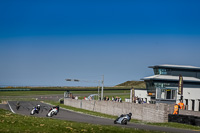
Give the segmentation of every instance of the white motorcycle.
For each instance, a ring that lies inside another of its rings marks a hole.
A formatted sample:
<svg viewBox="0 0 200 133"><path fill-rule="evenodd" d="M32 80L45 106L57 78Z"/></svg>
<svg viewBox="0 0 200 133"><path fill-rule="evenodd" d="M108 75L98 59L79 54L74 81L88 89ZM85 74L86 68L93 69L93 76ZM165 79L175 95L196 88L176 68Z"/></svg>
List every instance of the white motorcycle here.
<svg viewBox="0 0 200 133"><path fill-rule="evenodd" d="M34 115L36 112L38 114L40 110L40 105L35 106L37 107L33 107L30 113L30 115Z"/></svg>
<svg viewBox="0 0 200 133"><path fill-rule="evenodd" d="M48 117L52 117L53 115L57 115L59 111L59 106L57 106L52 108L51 108L46 115Z"/></svg>
<svg viewBox="0 0 200 133"><path fill-rule="evenodd" d="M38 113L38 111L36 107L33 107L33 108L30 113L30 115L35 115L33 114Z"/></svg>
<svg viewBox="0 0 200 133"><path fill-rule="evenodd" d="M132 113L127 114L123 115L123 114L114 121L114 124L118 124L127 125L127 122L131 120Z"/></svg>

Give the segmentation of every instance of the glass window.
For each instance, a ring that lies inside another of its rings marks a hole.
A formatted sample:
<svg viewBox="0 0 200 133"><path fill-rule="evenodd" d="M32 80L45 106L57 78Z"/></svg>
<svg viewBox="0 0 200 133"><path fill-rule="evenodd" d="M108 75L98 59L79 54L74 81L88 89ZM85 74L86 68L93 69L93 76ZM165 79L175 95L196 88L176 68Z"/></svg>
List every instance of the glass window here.
<svg viewBox="0 0 200 133"><path fill-rule="evenodd" d="M159 72L157 68L154 68L154 73L155 75L159 75Z"/></svg>
<svg viewBox="0 0 200 133"><path fill-rule="evenodd" d="M159 69L159 74L162 75L167 75L167 70L165 69Z"/></svg>
<svg viewBox="0 0 200 133"><path fill-rule="evenodd" d="M154 68L154 74L157 75L167 75L167 69L162 69Z"/></svg>
<svg viewBox="0 0 200 133"><path fill-rule="evenodd" d="M164 99L175 100L176 98L176 90L169 89L165 89L157 88L156 87L157 99Z"/></svg>

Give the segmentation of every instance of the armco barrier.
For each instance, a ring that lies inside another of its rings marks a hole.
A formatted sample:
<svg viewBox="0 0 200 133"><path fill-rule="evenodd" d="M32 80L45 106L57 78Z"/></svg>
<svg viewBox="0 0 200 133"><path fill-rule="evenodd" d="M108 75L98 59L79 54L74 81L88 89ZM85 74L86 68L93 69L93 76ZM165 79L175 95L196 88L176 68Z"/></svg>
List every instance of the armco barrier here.
<svg viewBox="0 0 200 133"><path fill-rule="evenodd" d="M97 101L93 100L89 101L85 100L78 100L66 98L64 100L64 104L67 105L92 111L100 112L101 113L108 114L116 116L118 116L122 114L130 113L131 111L132 115L132 118L149 122L167 122L168 120L168 114L171 114L173 111L173 105L165 104L159 103L161 104L144 104L128 103L124 102L122 103L118 102L106 101Z"/></svg>

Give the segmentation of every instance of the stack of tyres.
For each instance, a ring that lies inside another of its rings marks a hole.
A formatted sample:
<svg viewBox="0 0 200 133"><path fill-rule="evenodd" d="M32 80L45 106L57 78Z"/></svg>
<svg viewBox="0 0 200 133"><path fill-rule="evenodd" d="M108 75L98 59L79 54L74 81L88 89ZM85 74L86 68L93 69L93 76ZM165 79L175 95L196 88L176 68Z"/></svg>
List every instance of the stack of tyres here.
<svg viewBox="0 0 200 133"><path fill-rule="evenodd" d="M195 119L195 124L196 126L200 126L200 118L196 118L198 119Z"/></svg>
<svg viewBox="0 0 200 133"><path fill-rule="evenodd" d="M195 118L197 117L193 116L188 116L188 122L185 124L195 125Z"/></svg>

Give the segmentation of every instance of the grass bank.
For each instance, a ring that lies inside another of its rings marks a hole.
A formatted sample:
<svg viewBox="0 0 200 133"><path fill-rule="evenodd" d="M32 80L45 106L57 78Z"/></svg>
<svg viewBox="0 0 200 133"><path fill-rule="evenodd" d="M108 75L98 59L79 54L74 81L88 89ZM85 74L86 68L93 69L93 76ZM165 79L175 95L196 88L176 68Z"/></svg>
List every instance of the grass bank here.
<svg viewBox="0 0 200 133"><path fill-rule="evenodd" d="M62 120L53 119L49 118L41 118L37 117L20 115L11 113L10 111L5 111L7 110L0 109L0 132L44 132L48 133L52 132L56 132L65 133L63 132L72 133L81 133L85 132L90 133L136 133L158 133L160 132L150 131L140 130L136 129L124 128L113 126L106 126L90 124L75 122L68 121Z"/></svg>

